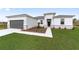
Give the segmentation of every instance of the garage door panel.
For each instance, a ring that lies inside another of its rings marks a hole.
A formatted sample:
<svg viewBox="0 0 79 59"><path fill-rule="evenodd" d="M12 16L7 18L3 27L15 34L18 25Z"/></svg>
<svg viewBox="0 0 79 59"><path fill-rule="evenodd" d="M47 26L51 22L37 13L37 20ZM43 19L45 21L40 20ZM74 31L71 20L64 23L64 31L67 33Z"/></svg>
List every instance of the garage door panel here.
<svg viewBox="0 0 79 59"><path fill-rule="evenodd" d="M23 29L23 20L11 20L10 23L10 28L14 28Z"/></svg>

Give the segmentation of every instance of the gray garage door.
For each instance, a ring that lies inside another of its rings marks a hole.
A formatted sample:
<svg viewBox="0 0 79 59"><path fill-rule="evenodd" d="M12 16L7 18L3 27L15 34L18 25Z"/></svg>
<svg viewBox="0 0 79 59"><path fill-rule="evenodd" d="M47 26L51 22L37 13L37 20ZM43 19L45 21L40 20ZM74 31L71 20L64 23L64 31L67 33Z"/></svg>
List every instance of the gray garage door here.
<svg viewBox="0 0 79 59"><path fill-rule="evenodd" d="M10 23L10 28L12 28L23 29L23 20L11 20Z"/></svg>

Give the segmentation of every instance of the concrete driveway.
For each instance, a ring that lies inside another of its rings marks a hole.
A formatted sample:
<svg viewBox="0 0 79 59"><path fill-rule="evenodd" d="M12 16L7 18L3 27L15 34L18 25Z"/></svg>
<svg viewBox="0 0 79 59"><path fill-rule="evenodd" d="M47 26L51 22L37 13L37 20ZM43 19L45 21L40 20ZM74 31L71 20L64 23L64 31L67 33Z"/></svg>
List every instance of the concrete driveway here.
<svg viewBox="0 0 79 59"><path fill-rule="evenodd" d="M50 28L47 28L46 33L40 33L32 32L22 31L19 29L8 29L0 30L0 37L3 36L13 33L19 33L23 34L34 35L39 36L48 37L52 38L52 36L53 38L52 33Z"/></svg>
<svg viewBox="0 0 79 59"><path fill-rule="evenodd" d="M0 36L2 36L10 34L17 31L21 31L20 30L14 29L2 29L4 30L0 30Z"/></svg>

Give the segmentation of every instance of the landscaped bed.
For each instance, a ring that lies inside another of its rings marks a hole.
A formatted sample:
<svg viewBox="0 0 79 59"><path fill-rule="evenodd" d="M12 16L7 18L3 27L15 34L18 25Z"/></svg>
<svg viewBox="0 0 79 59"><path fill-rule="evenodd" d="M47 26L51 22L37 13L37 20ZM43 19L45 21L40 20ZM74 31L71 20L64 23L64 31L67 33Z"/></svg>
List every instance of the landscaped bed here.
<svg viewBox="0 0 79 59"><path fill-rule="evenodd" d="M10 50L79 50L79 28L76 28L72 30L62 29L52 29L52 32L54 37L53 38L49 38L36 36L29 35L19 34L15 33L1 37L0 38L0 49L3 49L7 50L5 49Z"/></svg>
<svg viewBox="0 0 79 59"><path fill-rule="evenodd" d="M41 27L37 28L39 27L33 27L33 28L25 30L22 31L34 32L41 33L45 33L46 32L46 28Z"/></svg>

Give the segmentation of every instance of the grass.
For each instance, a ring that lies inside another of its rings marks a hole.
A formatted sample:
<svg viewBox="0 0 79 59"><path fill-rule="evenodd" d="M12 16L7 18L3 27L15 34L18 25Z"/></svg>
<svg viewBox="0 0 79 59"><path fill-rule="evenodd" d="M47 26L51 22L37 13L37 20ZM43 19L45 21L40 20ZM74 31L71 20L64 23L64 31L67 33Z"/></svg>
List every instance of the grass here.
<svg viewBox="0 0 79 59"><path fill-rule="evenodd" d="M49 49L50 47L50 42L51 42L50 38L41 37L35 36L24 35L22 34L12 33L14 34L7 35L0 38L0 49L5 49L9 50L7 49L11 50L16 49L14 50L19 49L24 49L22 50L29 49L34 49L32 50L37 49Z"/></svg>
<svg viewBox="0 0 79 59"><path fill-rule="evenodd" d="M79 28L75 28L74 30L68 30L64 29L66 30L56 29L52 29L52 32L54 36L55 37L51 39L51 38L42 37L36 36L27 35L14 33L12 34L1 37L0 38L0 49L3 50L78 50L79 48Z"/></svg>
<svg viewBox="0 0 79 59"><path fill-rule="evenodd" d="M79 28L75 28L74 30L58 30L60 29L56 30L53 30L54 37L52 41L52 45L53 47L51 49L66 50L78 50L79 48Z"/></svg>

